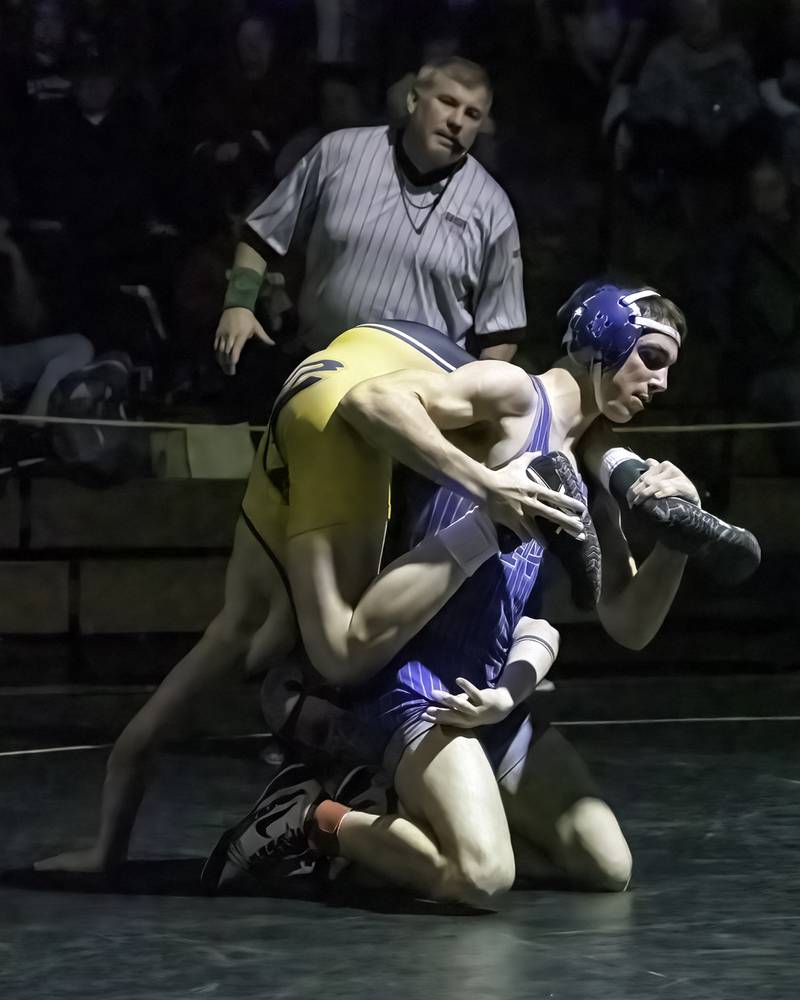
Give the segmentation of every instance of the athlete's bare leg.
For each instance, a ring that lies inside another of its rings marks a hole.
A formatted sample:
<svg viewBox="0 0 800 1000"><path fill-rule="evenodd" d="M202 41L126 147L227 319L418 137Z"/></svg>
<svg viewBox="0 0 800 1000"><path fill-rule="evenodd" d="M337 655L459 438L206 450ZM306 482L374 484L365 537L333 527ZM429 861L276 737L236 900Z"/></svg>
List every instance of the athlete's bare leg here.
<svg viewBox="0 0 800 1000"><path fill-rule="evenodd" d="M467 575L437 535L431 535L380 571L380 566L386 521L379 522L337 525L300 534L287 542L287 570L306 652L315 668L331 683L355 683L371 677L427 623L467 579Z"/></svg>
<svg viewBox="0 0 800 1000"><path fill-rule="evenodd" d="M102 794L100 828L94 844L87 849L64 853L36 864L37 870L101 871L125 861L136 815L158 751L165 739L181 735L194 700L215 686L226 685L243 673L257 673L288 653L296 641L296 627L289 597L276 567L242 519L237 523L232 554L227 567L224 606L205 631L203 637L171 671L117 739L109 757Z"/></svg>
<svg viewBox="0 0 800 1000"><path fill-rule="evenodd" d="M355 812L346 814L338 833L340 854L393 883L426 897L461 902L488 910L497 908L497 898L514 883L514 862L509 831L496 780L482 747L474 736L435 727L404 753L395 776L395 787L401 803L403 815L381 817Z"/></svg>
<svg viewBox="0 0 800 1000"><path fill-rule="evenodd" d="M624 891L631 877L632 857L615 815L603 799L585 764L574 749L556 729L551 727L531 746L526 761L501 781L500 789L514 844L518 874L535 880L556 878L572 888L594 891Z"/></svg>

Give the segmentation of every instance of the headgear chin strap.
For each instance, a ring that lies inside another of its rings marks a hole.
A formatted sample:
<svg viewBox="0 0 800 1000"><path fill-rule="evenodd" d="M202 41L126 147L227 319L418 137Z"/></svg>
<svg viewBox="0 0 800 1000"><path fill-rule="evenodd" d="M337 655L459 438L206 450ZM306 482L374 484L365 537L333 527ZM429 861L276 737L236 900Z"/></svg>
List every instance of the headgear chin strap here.
<svg viewBox="0 0 800 1000"><path fill-rule="evenodd" d="M643 315L638 304L642 299L662 297L656 290L648 288L635 290L623 289L611 284L596 285L588 284L580 287L558 312L559 320L568 324L562 342L568 354L591 369L598 365L602 370L619 368L627 360L639 338L648 331L664 333L681 346L681 335L674 327Z"/></svg>

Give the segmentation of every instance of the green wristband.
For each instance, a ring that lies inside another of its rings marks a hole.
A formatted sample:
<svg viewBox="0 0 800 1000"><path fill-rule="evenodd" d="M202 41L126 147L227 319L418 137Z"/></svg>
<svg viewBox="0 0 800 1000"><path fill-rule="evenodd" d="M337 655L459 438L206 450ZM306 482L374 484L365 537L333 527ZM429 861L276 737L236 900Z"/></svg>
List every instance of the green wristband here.
<svg viewBox="0 0 800 1000"><path fill-rule="evenodd" d="M253 268L237 266L232 269L225 296L223 309L236 308L243 308L254 311L264 276Z"/></svg>

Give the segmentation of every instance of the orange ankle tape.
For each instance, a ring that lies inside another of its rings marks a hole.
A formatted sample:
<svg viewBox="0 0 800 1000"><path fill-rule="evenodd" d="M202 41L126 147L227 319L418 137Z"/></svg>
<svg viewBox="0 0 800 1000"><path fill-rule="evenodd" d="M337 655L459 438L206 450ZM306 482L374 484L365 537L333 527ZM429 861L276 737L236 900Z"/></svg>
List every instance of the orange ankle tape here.
<svg viewBox="0 0 800 1000"><path fill-rule="evenodd" d="M308 835L309 844L322 854L335 857L338 853L338 831L344 817L352 809L329 799L318 804L311 819Z"/></svg>

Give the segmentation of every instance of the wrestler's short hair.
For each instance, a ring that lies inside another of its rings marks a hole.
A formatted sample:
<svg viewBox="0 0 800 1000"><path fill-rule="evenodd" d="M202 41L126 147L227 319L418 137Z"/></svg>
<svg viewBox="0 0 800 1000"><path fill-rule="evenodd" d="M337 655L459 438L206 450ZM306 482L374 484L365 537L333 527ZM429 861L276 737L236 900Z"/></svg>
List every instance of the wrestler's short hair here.
<svg viewBox="0 0 800 1000"><path fill-rule="evenodd" d="M673 328L680 334L681 344L684 344L688 333L688 325L683 311L670 299L662 296L640 300L639 305L642 316Z"/></svg>
<svg viewBox="0 0 800 1000"><path fill-rule="evenodd" d="M493 96L493 90L490 78L484 67L468 59L455 55L451 55L431 60L423 65L417 73L414 83L414 90L424 90L430 87L436 72L441 73L451 78L464 87L471 90L482 89L486 91L490 101Z"/></svg>

